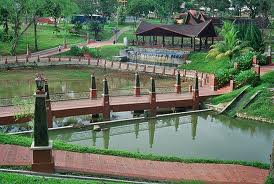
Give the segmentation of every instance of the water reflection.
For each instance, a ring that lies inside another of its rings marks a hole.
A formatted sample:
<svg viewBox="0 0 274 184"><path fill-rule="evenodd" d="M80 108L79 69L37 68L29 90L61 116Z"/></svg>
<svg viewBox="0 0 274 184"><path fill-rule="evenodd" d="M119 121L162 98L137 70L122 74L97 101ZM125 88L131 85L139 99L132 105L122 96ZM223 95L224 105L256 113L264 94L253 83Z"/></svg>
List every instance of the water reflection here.
<svg viewBox="0 0 274 184"><path fill-rule="evenodd" d="M123 150L146 153L154 153L172 156L222 159L255 160L268 162L269 156L271 149L272 141L274 138L274 125L260 123L251 121L230 119L232 118L207 113L203 113L198 115L178 116L169 117L154 119L150 119L144 122L138 121L129 122L102 127L102 132L95 132L89 129L82 129L62 130L54 132L50 132L50 136L53 140L57 138L61 139L66 142L90 147L95 146L99 148Z"/></svg>

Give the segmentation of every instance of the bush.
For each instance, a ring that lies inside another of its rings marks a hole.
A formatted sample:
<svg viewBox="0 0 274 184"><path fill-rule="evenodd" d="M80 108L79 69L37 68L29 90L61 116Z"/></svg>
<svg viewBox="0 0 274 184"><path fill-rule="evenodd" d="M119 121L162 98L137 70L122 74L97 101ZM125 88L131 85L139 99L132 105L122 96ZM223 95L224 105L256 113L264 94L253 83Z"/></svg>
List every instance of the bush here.
<svg viewBox="0 0 274 184"><path fill-rule="evenodd" d="M252 61L253 57L255 54L255 53L251 51L246 54L241 56L240 56L236 58L235 57L234 63L235 61L238 65L238 70L242 71L251 69L252 65Z"/></svg>
<svg viewBox="0 0 274 184"><path fill-rule="evenodd" d="M90 49L86 46L85 45L82 49L82 53L85 54L89 54L90 53Z"/></svg>
<svg viewBox="0 0 274 184"><path fill-rule="evenodd" d="M250 85L255 86L257 85L259 81L258 76L256 76L255 72L252 70L244 70L246 71L242 71L237 75L236 75L234 79L235 81L236 87L242 87L242 86L250 84Z"/></svg>
<svg viewBox="0 0 274 184"><path fill-rule="evenodd" d="M70 50L71 54L71 55L76 56L82 56L83 54L81 49L77 46L72 46Z"/></svg>
<svg viewBox="0 0 274 184"><path fill-rule="evenodd" d="M261 53L260 52L257 56L257 63L260 65L267 65L268 63L267 59L265 55Z"/></svg>
<svg viewBox="0 0 274 184"><path fill-rule="evenodd" d="M218 87L222 87L227 84L230 80L231 79L230 70L228 69L219 69L215 74L217 80L218 86Z"/></svg>

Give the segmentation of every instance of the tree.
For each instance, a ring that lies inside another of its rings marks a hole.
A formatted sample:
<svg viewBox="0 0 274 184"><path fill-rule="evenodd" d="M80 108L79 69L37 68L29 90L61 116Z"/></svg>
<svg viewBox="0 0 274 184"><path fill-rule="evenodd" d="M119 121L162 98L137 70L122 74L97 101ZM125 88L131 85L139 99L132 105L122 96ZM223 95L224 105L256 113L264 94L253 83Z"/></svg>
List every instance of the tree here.
<svg viewBox="0 0 274 184"><path fill-rule="evenodd" d="M216 59L220 59L226 57L230 58L230 62L234 56L235 55L249 48L245 48L244 50L244 46L241 42L237 37L238 32L233 24L229 22L225 22L220 33L224 40L217 43L211 46L211 49L208 54L207 57L215 57Z"/></svg>
<svg viewBox="0 0 274 184"><path fill-rule="evenodd" d="M126 10L123 6L119 6L117 9L117 23L119 24L123 24L125 22L126 16Z"/></svg>
<svg viewBox="0 0 274 184"><path fill-rule="evenodd" d="M94 4L94 0L74 0L75 3L79 8L80 13L85 15L89 15L95 13L96 13L96 7L97 9L95 2Z"/></svg>
<svg viewBox="0 0 274 184"><path fill-rule="evenodd" d="M88 26L90 31L94 32L94 35L96 41L98 38L99 33L103 30L104 27L103 24L99 21L92 20L88 22Z"/></svg>
<svg viewBox="0 0 274 184"><path fill-rule="evenodd" d="M9 34L9 26L8 21L9 13L7 9L3 7L0 7L0 22L3 26L3 41L7 41L7 38Z"/></svg>
<svg viewBox="0 0 274 184"><path fill-rule="evenodd" d="M263 41L261 32L255 24L252 24L244 26L246 27L244 35L244 41L247 41L249 46L253 48L254 50L263 52L264 50L264 41Z"/></svg>
<svg viewBox="0 0 274 184"><path fill-rule="evenodd" d="M101 12L104 16L108 17L112 17L110 16L114 13L116 13L117 7L118 3L117 5L117 0L99 0L99 4L98 8L99 12Z"/></svg>

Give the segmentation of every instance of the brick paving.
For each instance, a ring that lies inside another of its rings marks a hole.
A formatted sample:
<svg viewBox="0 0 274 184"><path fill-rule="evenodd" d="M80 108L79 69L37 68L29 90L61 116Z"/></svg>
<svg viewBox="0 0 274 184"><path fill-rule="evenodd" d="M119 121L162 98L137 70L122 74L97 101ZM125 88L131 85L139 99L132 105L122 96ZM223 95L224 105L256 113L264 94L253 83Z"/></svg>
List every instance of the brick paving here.
<svg viewBox="0 0 274 184"><path fill-rule="evenodd" d="M78 153L63 151L54 151L55 167L57 172L65 171L70 172L82 173L94 175L110 176L115 177L124 177L132 179L149 180L197 180L204 181L208 183L244 184L263 184L266 176L268 175L268 170L260 169L252 167L246 166L226 164L207 164L193 163L189 164L183 163L142 160L113 156L84 153ZM31 165L32 159L32 153L29 148L12 145L0 145L0 165L12 165L16 166L25 165Z"/></svg>

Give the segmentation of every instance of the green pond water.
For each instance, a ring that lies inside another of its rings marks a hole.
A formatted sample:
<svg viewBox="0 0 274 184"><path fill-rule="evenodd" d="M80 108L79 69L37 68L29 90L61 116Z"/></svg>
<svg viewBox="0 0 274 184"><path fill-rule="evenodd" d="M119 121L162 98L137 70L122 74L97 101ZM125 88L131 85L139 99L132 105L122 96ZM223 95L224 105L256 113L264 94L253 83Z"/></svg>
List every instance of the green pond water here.
<svg viewBox="0 0 274 184"><path fill-rule="evenodd" d="M177 156L187 158L204 158L230 160L237 160L260 161L269 163L269 156L271 152L272 142L274 138L274 125L257 122L253 121L234 119L225 116L215 115L212 113L201 113L184 116L175 116L155 119L141 122L139 121L127 121L129 122L104 126L102 131L96 132L89 129L75 129L59 130L54 132L50 132L50 138L54 140L61 140L70 143L84 146L118 150L122 150L145 153L151 153L160 155ZM129 112L115 113L116 118L129 118L133 115Z"/></svg>

